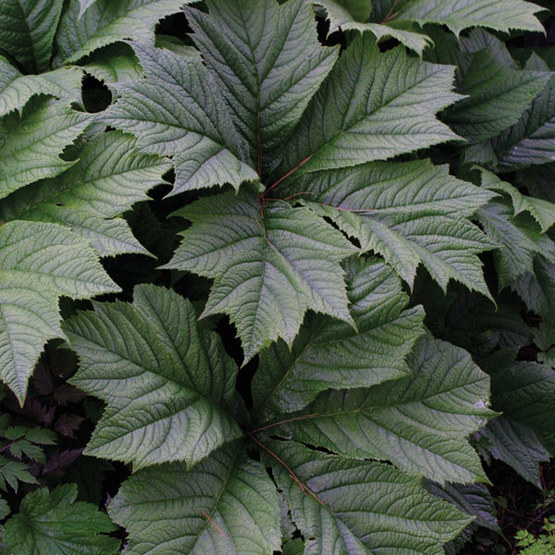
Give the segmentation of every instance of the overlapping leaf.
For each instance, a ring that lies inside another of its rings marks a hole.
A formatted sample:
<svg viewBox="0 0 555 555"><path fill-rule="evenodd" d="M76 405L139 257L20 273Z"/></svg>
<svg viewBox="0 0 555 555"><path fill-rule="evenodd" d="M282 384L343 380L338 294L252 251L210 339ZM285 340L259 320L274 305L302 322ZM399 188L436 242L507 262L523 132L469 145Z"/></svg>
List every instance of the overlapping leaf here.
<svg viewBox="0 0 555 555"><path fill-rule="evenodd" d="M422 55L424 48L433 44L431 39L426 35L415 31L403 29L399 29L382 24L367 22L368 16L370 13L369 2L361 2L362 5L355 10L341 0L313 0L314 4L324 7L326 11L330 24L330 33L340 30L345 31L354 30L362 33L368 32L375 36L378 41L392 38L397 40L408 48Z"/></svg>
<svg viewBox="0 0 555 555"><path fill-rule="evenodd" d="M95 312L83 312L67 323L67 333L81 361L80 370L72 380L72 384L107 401L108 407L85 451L96 456L133 463L135 469L161 462L179 460L193 465L218 447L242 434L230 411L237 367L225 352L217 336L198 327L196 314L190 303L172 291L149 285L135 287L133 306L122 302L95 305Z"/></svg>
<svg viewBox="0 0 555 555"><path fill-rule="evenodd" d="M35 73L47 70L52 56L53 41L63 5L63 0L3 0L0 4L0 49L6 52L24 66L28 72Z"/></svg>
<svg viewBox="0 0 555 555"><path fill-rule="evenodd" d="M0 220L6 221L15 219L41 221L57 223L70 227L89 242L102 257L123 253L148 253L133 236L126 222L118 216L138 201L147 199L147 191L163 181L162 176L171 166L168 160L154 155L136 152L136 139L117 132L103 133L93 140L82 150L80 160L67 172L55 179L45 180L18 190L0 203Z"/></svg>
<svg viewBox="0 0 555 555"><path fill-rule="evenodd" d="M275 150L286 142L312 97L335 63L338 53L337 48L324 48L318 43L311 3L303 0L291 0L280 6L273 0L259 0L255 10L250 0L209 0L209 13L191 8L186 12L194 32L193 38L212 72L230 107L234 123L250 147L250 156L253 167L276 159Z"/></svg>
<svg viewBox="0 0 555 555"><path fill-rule="evenodd" d="M166 16L179 12L184 4L189 3L193 0L97 0L93 3L89 2L85 11L81 0L71 0L69 7L62 18L57 38L58 54L66 62L74 62L102 47L126 39L132 39L154 43L154 29L157 23Z"/></svg>
<svg viewBox="0 0 555 555"><path fill-rule="evenodd" d="M294 521L305 538L305 554L335 553L343 555L354 553L368 554L373 553L409 554L426 553L439 555L444 553L442 545L453 538L472 520L452 506L428 493L419 483L421 479L403 473L391 466L363 461L350 460L324 454L293 443L272 441L268 443L273 452L294 472L296 479L274 458L265 455L266 464L271 465L278 485L284 492ZM301 489L297 480L306 488Z"/></svg>
<svg viewBox="0 0 555 555"><path fill-rule="evenodd" d="M32 97L41 94L56 97L64 100L68 103L81 101L81 81L84 73L80 68L74 67L62 68L39 75L24 75L5 59L0 56L0 116L3 116L14 110L21 110Z"/></svg>
<svg viewBox="0 0 555 555"><path fill-rule="evenodd" d="M294 208L284 203L269 204L261 209L256 191L244 187L236 195L229 193L199 200L178 212L194 224L183 233L183 242L166 268L188 270L215 280L203 315L226 313L236 325L242 342L246 360L250 360L258 351L280 337L290 345L298 332L307 309L330 315L352 324L343 276L344 272L340 265L341 260L354 253L355 249L339 232L305 208Z"/></svg>
<svg viewBox="0 0 555 555"><path fill-rule="evenodd" d="M40 179L57 176L75 163L59 158L65 147L69 146L81 133L89 123L90 118L89 114L74 111L69 107L52 99L38 98L28 103L21 117L15 112L0 121L0 200L21 187Z"/></svg>
<svg viewBox="0 0 555 555"><path fill-rule="evenodd" d="M443 119L459 134L474 143L491 139L512 125L517 123L523 113L545 86L550 76L549 72L525 71L508 68L496 58L495 52L489 47L471 55L471 60L463 70L456 90L467 97L448 109Z"/></svg>
<svg viewBox="0 0 555 555"><path fill-rule="evenodd" d="M302 163L302 172L355 166L374 160L382 160L458 138L448 127L437 120L435 114L462 97L452 92L454 68L425 62L409 57L401 46L381 54L374 40L366 34L355 38L336 64L326 80L307 108L292 138L286 146L278 172L279 177Z"/></svg>
<svg viewBox="0 0 555 555"><path fill-rule="evenodd" d="M103 293L116 292L120 290L105 273L92 250L85 241L74 234L68 229L55 224L15 221L0 225L0 377L23 403L27 388L27 384L45 342L54 338L65 338L59 324L58 297L66 296L78 299L89 298Z"/></svg>
<svg viewBox="0 0 555 555"><path fill-rule="evenodd" d="M310 317L301 330L290 351L282 340L261 353L260 363L253 382L253 395L256 400L254 413L260 413L262 419L269 419L281 413L300 410L326 389L344 389L370 386L382 382L407 376L409 372L405 359L424 329L421 325L423 314L419 307L403 311L408 299L402 290L400 282L391 269L382 262L353 259L346 265L350 309L357 327L357 332L351 326L323 317Z"/></svg>
<svg viewBox="0 0 555 555"><path fill-rule="evenodd" d="M396 16L392 18L392 23L398 23L408 21L415 21L422 25L426 23L446 24L457 36L463 30L470 27L479 26L506 32L512 29L544 32L544 29L534 14L542 10L540 6L521 0L504 0L501 14L497 0L454 0L447 2L440 0L415 0L404 3Z"/></svg>
<svg viewBox="0 0 555 555"><path fill-rule="evenodd" d="M109 513L114 520L127 529L130 539L126 552L132 555L146 554L183 553L203 555L207 553L246 554L271 553L280 549L281 541L279 521L280 512L278 495L274 485L261 463L248 459L241 445L232 444L215 452L188 472L183 464L176 463L139 471L126 481L109 507Z"/></svg>
<svg viewBox="0 0 555 555"><path fill-rule="evenodd" d="M412 373L411 377L382 384L366 389L339 391L323 394L303 411L269 422L260 422L274 434L291 434L293 439L325 448L340 455L362 459L371 458L391 461L401 469L414 473L421 473L437 481L453 481L461 483L486 480L478 456L465 439L467 435L481 427L493 413L487 409L489 390L489 379L472 361L468 353L447 343L428 339L420 341L407 361Z"/></svg>
<svg viewBox="0 0 555 555"><path fill-rule="evenodd" d="M555 77L553 75L542 91L534 101L530 109L526 111L515 125L493 140L492 145L498 157L500 170L506 171L526 168L538 164L544 164L555 161ZM533 71L549 72L549 66L534 53L526 64L526 69Z"/></svg>
<svg viewBox="0 0 555 555"><path fill-rule="evenodd" d="M121 97L106 113L102 119L108 125L134 134L139 140L138 145L143 151L174 156L176 181L173 193L231 183L237 188L243 181L258 181L257 173L245 162L247 155L246 145L234 129L224 101L218 92L216 84L201 60L195 57L184 57L169 51L133 45L146 75L146 80L121 83L117 88Z"/></svg>
<svg viewBox="0 0 555 555"><path fill-rule="evenodd" d="M107 555L118 553L121 541L108 535L117 529L108 516L98 510L96 506L90 503L76 502L78 492L76 484L64 484L49 492L45 487L30 493L21 501L20 512L11 517L6 524L3 539L6 551L20 555L44 555L56 553L92 555L100 553Z"/></svg>
<svg viewBox="0 0 555 555"><path fill-rule="evenodd" d="M332 219L344 232L360 241L362 252L371 250L384 256L386 260L409 285L413 285L417 267L422 263L436 282L445 290L451 278L487 296L489 292L483 279L481 263L475 254L496 245L487 240L481 231L466 219L491 198L491 194L450 176L446 167L434 167L426 160L408 163L373 163L343 170L308 173L294 186L304 192L302 198L308 199L312 209ZM292 188L286 187L283 194L291 194Z"/></svg>

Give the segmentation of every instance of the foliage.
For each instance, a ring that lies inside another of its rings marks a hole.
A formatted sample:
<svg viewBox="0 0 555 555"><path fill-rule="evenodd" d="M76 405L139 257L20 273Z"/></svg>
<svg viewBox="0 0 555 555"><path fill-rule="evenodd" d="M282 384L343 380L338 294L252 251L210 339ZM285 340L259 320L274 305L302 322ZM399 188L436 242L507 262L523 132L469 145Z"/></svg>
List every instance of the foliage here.
<svg viewBox="0 0 555 555"><path fill-rule="evenodd" d="M517 533L515 537L517 540L517 546L523 548L518 552L523 555L541 555L548 553L555 552L555 517L551 517L550 519L544 519L544 527L545 533L536 538L529 532L525 530L522 530Z"/></svg>
<svg viewBox="0 0 555 555"><path fill-rule="evenodd" d="M16 553L117 553L122 545L126 553L457 553L480 526L499 534L487 466L498 458L535 486L541 487L539 466L555 454L555 408L555 194L555 46L529 47L552 13L524 0L399 0L75 0L7 0L0 7L0 378L6 387L0 414L0 512L4 550ZM527 549L553 539L549 522L538 541L523 532L517 539Z"/></svg>

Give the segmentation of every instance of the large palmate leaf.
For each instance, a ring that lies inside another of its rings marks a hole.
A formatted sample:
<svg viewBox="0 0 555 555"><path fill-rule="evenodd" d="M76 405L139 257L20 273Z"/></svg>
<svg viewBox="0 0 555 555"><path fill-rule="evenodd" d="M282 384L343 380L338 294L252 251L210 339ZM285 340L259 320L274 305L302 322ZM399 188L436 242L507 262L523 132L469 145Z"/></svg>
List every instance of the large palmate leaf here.
<svg viewBox="0 0 555 555"><path fill-rule="evenodd" d="M81 83L83 76L82 69L75 67L66 67L39 75L24 75L0 55L0 116L3 116L14 110L21 110L32 97L40 94L52 96L62 99L68 103L81 101Z"/></svg>
<svg viewBox="0 0 555 555"><path fill-rule="evenodd" d="M279 550L281 542L279 523L280 512L278 495L274 485L261 463L247 458L241 445L232 444L215 452L189 472L183 464L175 463L141 470L126 481L109 507L109 512L113 520L127 529L130 539L126 552L130 555L148 554L184 553L199 555L210 553L221 553L243 555L270 553Z"/></svg>
<svg viewBox="0 0 555 555"><path fill-rule="evenodd" d="M21 117L14 112L0 122L0 199L22 187L37 180L58 175L73 165L74 162L63 160L60 156L65 148L75 140L89 123L90 115L72 110L69 106L51 99L37 98L28 103Z"/></svg>
<svg viewBox="0 0 555 555"><path fill-rule="evenodd" d="M47 70L52 56L52 46L63 4L63 0L3 0L0 4L0 48L15 59L31 73L41 72Z"/></svg>
<svg viewBox="0 0 555 555"><path fill-rule="evenodd" d="M462 97L452 92L454 68L425 62L409 57L401 46L381 54L374 40L365 34L355 38L336 64L326 80L307 108L293 136L286 146L278 173L282 175L299 165L303 165L302 171L310 171L348 167L375 160L382 160L458 138L448 127L437 120L434 114Z"/></svg>
<svg viewBox="0 0 555 555"><path fill-rule="evenodd" d="M527 168L536 164L546 164L555 160L555 78L553 75L543 90L534 101L530 109L526 111L515 125L493 140L492 144L499 161L499 168L504 171ZM550 67L534 53L526 64L526 70L548 72Z"/></svg>
<svg viewBox="0 0 555 555"><path fill-rule="evenodd" d="M439 482L452 481L461 483L486 480L477 455L467 442L466 436L484 425L487 417L493 414L487 407L489 391L489 378L475 365L467 352L444 342L426 339L420 341L407 361L412 373L410 377L378 385L371 388L346 391L333 391L322 395L302 412L268 422L260 421L271 433L292 435L293 439L328 449L340 455L362 459L369 458L389 460L402 469L414 473L421 473Z"/></svg>
<svg viewBox="0 0 555 555"><path fill-rule="evenodd" d="M338 52L336 48L324 48L318 43L311 3L303 0L291 0L280 7L275 0L259 0L254 10L251 0L208 0L209 13L191 9L186 12L194 33L193 38L210 68L230 107L234 122L250 147L250 157L254 166L258 165L260 174L263 161L275 159L275 149L287 140L310 100L336 61Z"/></svg>
<svg viewBox="0 0 555 555"><path fill-rule="evenodd" d="M325 553L348 555L353 553L414 554L423 553L440 555L444 553L442 545L456 536L472 520L453 506L431 495L419 484L420 478L402 473L393 467L371 462L350 460L324 454L293 443L272 441L268 443L274 454L287 464L288 471L274 458L264 456L266 464L271 464L278 485L284 492L293 520L305 538L305 554L315 555ZM295 480L290 473L294 472Z"/></svg>
<svg viewBox="0 0 555 555"><path fill-rule="evenodd" d="M134 134L139 139L138 146L145 151L174 156L176 181L173 193L231 183L237 188L243 181L258 181L257 172L244 162L247 156L247 147L243 139L235 132L223 98L218 94L216 82L198 57L184 57L165 49L156 49L133 45L146 75L146 79L133 82L120 83L116 89L122 97L106 113L102 119L108 125Z"/></svg>
<svg viewBox="0 0 555 555"><path fill-rule="evenodd" d="M545 86L551 74L544 72L515 70L506 66L496 58L496 53L489 47L471 55L471 60L463 70L456 90L467 97L448 109L443 118L456 132L471 142L475 143L491 139L510 126L518 122L523 113Z"/></svg>
<svg viewBox="0 0 555 555"><path fill-rule="evenodd" d="M392 23L398 23L408 21L415 21L422 25L426 23L446 24L457 36L463 30L470 27L479 26L506 32L512 29L518 29L543 32L543 27L534 14L542 10L541 7L523 0L503 0L503 9L500 13L498 1L494 0L454 0L447 2L440 0L415 0L403 2L403 6L396 16L392 18Z"/></svg>
<svg viewBox="0 0 555 555"><path fill-rule="evenodd" d="M76 502L78 492L76 484L64 484L49 492L44 488L30 493L21 501L20 512L11 517L6 524L3 537L6 553L16 553L20 555L50 555L54 553L63 553L69 555L93 555L100 554L107 555L119 553L120 540L106 534L118 530L108 516L98 510L96 506L90 503Z"/></svg>
<svg viewBox="0 0 555 555"><path fill-rule="evenodd" d="M94 312L83 312L68 322L66 328L68 336L81 361L79 372L71 380L74 385L103 399L108 406L87 447L86 453L105 458L133 462L135 469L167 461L180 460L193 465L224 443L240 436L241 431L229 412L232 403L236 366L226 354L217 336L198 327L196 313L190 303L172 291L149 285L135 287L133 303L96 304Z"/></svg>
<svg viewBox="0 0 555 555"><path fill-rule="evenodd" d="M297 334L307 309L330 315L352 324L343 276L344 272L340 265L341 260L354 253L355 249L339 232L305 208L294 208L284 203L269 203L262 209L256 191L245 187L236 195L229 193L199 200L176 213L189 219L193 225L183 233L183 242L166 268L187 270L215 280L203 316L225 312L237 326L238 334L242 341L246 361L250 360L259 350L281 337L290 345Z"/></svg>
<svg viewBox="0 0 555 555"><path fill-rule="evenodd" d="M403 311L408 299L393 271L382 262L353 259L346 265L348 291L351 313L357 326L357 330L346 324L323 317L309 317L295 341L291 350L281 341L261 353L260 364L253 382L253 395L256 400L255 412L261 414L263 419L269 419L281 413L300 410L310 402L321 392L329 388L340 389L367 387L385 381L405 377L410 373L405 360L417 339L425 331L421 324L423 313L419 307Z"/></svg>
<svg viewBox="0 0 555 555"><path fill-rule="evenodd" d="M168 160L150 154L140 153L135 149L136 139L117 132L103 133L93 140L82 150L80 160L67 172L55 179L46 180L18 190L0 203L0 220L6 221L15 219L51 222L69 226L76 233L87 239L101 256L113 255L123 253L148 253L133 236L126 222L118 216L138 201L147 199L147 191L163 181L161 176L172 167Z"/></svg>
<svg viewBox="0 0 555 555"><path fill-rule="evenodd" d="M88 9L84 10L80 0L71 0L69 7L62 18L57 38L57 44L60 58L67 62L74 62L102 47L126 39L132 39L154 43L154 29L157 23L166 16L179 12L184 4L189 3L193 0L97 0L93 3L89 2Z"/></svg>
<svg viewBox="0 0 555 555"><path fill-rule="evenodd" d="M447 167L435 167L424 160L407 163L371 163L348 169L305 174L294 187L302 191L312 209L330 218L349 235L359 241L363 252L371 250L384 256L386 260L409 285L413 285L417 268L421 262L437 283L445 290L451 278L487 296L489 292L483 278L481 264L476 254L495 245L487 240L482 232L467 219L491 198L492 194L449 175ZM290 186L284 189L284 194L289 194L294 189Z"/></svg>
<svg viewBox="0 0 555 555"><path fill-rule="evenodd" d="M330 33L340 30L345 31L355 30L362 33L368 32L375 36L378 41L392 38L397 40L408 48L422 55L424 48L433 44L431 39L426 35L413 31L391 27L387 25L379 24L366 21L370 12L369 5L369 1L361 2L361 6L354 10L342 0L313 0L314 4L324 7L327 13L330 25Z"/></svg>
<svg viewBox="0 0 555 555"><path fill-rule="evenodd" d="M119 290L103 270L94 253L84 240L78 237L68 229L55 224L15 221L0 225L0 377L23 404L29 378L46 341L55 338L66 338L59 325L58 300L61 295L79 299Z"/></svg>

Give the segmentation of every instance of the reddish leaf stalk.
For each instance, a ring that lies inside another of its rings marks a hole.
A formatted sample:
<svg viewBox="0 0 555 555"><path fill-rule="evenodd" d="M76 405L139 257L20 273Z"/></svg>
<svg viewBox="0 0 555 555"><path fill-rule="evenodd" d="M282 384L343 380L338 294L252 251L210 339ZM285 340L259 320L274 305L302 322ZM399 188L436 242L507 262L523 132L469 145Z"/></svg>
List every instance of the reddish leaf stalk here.
<svg viewBox="0 0 555 555"><path fill-rule="evenodd" d="M225 538L226 536L225 534L213 520L202 508L201 511L206 518L214 527L220 534L221 536Z"/></svg>

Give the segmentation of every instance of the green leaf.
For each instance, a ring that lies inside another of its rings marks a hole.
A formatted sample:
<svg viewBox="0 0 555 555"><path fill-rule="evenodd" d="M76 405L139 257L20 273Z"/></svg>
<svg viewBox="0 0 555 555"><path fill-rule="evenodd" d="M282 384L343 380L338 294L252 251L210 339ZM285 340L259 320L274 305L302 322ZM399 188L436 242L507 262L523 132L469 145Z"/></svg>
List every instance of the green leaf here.
<svg viewBox="0 0 555 555"><path fill-rule="evenodd" d="M429 23L445 25L458 36L466 28L477 26L507 32L513 29L544 32L543 27L534 14L542 10L540 6L521 0L504 0L502 10L496 0L454 0L448 3L441 0L415 0L405 3L397 15L391 21L396 24L407 21L414 21L422 25Z"/></svg>
<svg viewBox="0 0 555 555"><path fill-rule="evenodd" d="M89 123L90 118L88 114L77 112L61 103L51 99L37 98L28 103L21 117L15 112L0 122L0 199L22 187L40 179L57 176L75 163L59 158L65 147L69 146L81 133Z"/></svg>
<svg viewBox="0 0 555 555"><path fill-rule="evenodd" d="M486 428L481 432L490 443L490 453L494 458L502 461L510 466L521 476L538 487L542 487L540 479L540 464L550 461L550 454L543 444L538 434L533 427L521 424L514 420L502 416L489 422Z"/></svg>
<svg viewBox="0 0 555 555"><path fill-rule="evenodd" d="M47 70L52 56L52 46L63 4L63 0L3 0L0 4L0 48L6 52L24 66L29 73L39 73Z"/></svg>
<svg viewBox="0 0 555 555"><path fill-rule="evenodd" d="M23 75L13 66L0 56L0 116L3 116L14 110L21 111L28 101L33 97L40 94L48 95L64 100L68 103L81 101L81 83L83 75L82 69L75 67L62 68L40 75Z"/></svg>
<svg viewBox="0 0 555 555"><path fill-rule="evenodd" d="M86 239L101 256L110 256L123 253L149 254L132 235L126 222L119 216L136 202L148 199L147 191L164 181L161 176L172 167L169 161L156 155L138 152L136 148L137 139L117 132L102 133L83 148L79 160L71 169L54 180L45 180L17 191L4 200L0 208L0 220L22 219L57 223L71 227L74 232Z"/></svg>
<svg viewBox="0 0 555 555"><path fill-rule="evenodd" d="M106 274L88 245L69 230L55 224L15 221L0 225L0 328L0 377L14 393L22 405L25 398L28 381L46 340L65 337L59 323L58 299L61 295L83 300L103 293L116 292L120 290Z"/></svg>
<svg viewBox="0 0 555 555"><path fill-rule="evenodd" d="M327 13L330 25L329 34L340 30L345 31L353 30L362 33L369 32L375 37L377 41L386 40L392 38L398 41L421 56L425 48L433 44L432 40L426 35L410 30L396 28L381 24L366 22L369 17L365 17L362 11L363 7L360 12L355 13L347 6L343 0L312 0L314 4L324 7ZM368 5L370 2L360 2L364 5Z"/></svg>
<svg viewBox="0 0 555 555"><path fill-rule="evenodd" d="M422 263L436 282L445 290L451 278L489 297L489 292L482 275L482 265L476 254L497 245L485 239L484 234L467 219L491 198L492 194L449 175L447 166L433 167L428 160L406 163L374 163L342 170L308 173L294 186L305 193L311 209L330 218L346 233L360 242L362 252L371 251L381 255L412 288L417 268ZM284 188L284 194L291 194L292 188Z"/></svg>
<svg viewBox="0 0 555 555"><path fill-rule="evenodd" d="M496 264L499 284L500 289L512 284L523 275L533 272L533 262L536 255L541 254L548 258L550 262L555 262L555 245L547 235L542 235L538 225L527 213L515 217L507 204L500 201L494 201L481 208L477 214L487 236L499 244L500 246L494 253L494 259Z"/></svg>
<svg viewBox="0 0 555 555"><path fill-rule="evenodd" d="M72 345L80 359L80 370L71 380L72 384L104 400L108 406L84 453L94 456L133 463L135 469L162 462L180 460L192 466L224 443L240 436L242 432L230 413L237 367L226 354L218 337L198 326L196 313L190 303L172 291L150 285L142 285L135 288L133 305L124 303L96 304L94 312L83 312L68 321L65 328Z"/></svg>
<svg viewBox="0 0 555 555"><path fill-rule="evenodd" d="M544 257L539 256L534 259L533 268L533 273L524 274L518 281L514 282L511 286L525 302L529 309L541 316L546 327L555 325L555 263L547 261Z"/></svg>
<svg viewBox="0 0 555 555"><path fill-rule="evenodd" d="M207 553L246 554L271 553L280 549L281 541L279 522L279 498L274 485L261 463L248 459L240 445L231 444L215 452L188 472L183 464L168 464L139 471L125 482L109 507L110 516L119 524L127 529L130 541L126 551L129 555L175 553L185 553L193 555L203 555Z"/></svg>
<svg viewBox="0 0 555 555"><path fill-rule="evenodd" d="M544 88L518 122L499 137L494 139L492 143L499 160L499 170L506 171L527 168L536 164L544 164L555 161L555 77L551 71L552 77ZM533 53L525 68L534 71L549 71L547 64Z"/></svg>
<svg viewBox="0 0 555 555"><path fill-rule="evenodd" d="M318 92L311 101L291 139L285 147L283 158L277 173L282 175L301 164L303 172L354 166L374 160L382 160L458 138L449 128L436 119L435 114L461 97L452 91L454 68L427 63L408 56L402 46L381 54L377 44L365 33L355 38L334 67Z"/></svg>
<svg viewBox="0 0 555 555"><path fill-rule="evenodd" d="M272 441L267 444L288 466L303 485L304 491L289 472L274 458L264 457L266 463L271 465L278 485L285 493L294 521L307 541L305 554L333 553L347 555L352 553L427 554L443 555L442 544L454 538L472 519L447 503L426 492L420 484L420 478L403 473L393 467L371 462L350 460L313 451L294 443Z"/></svg>
<svg viewBox="0 0 555 555"><path fill-rule="evenodd" d="M54 553L62 553L70 555L91 555L100 553L107 555L119 553L120 539L105 535L117 529L106 514L100 512L96 506L82 502L75 502L77 495L77 486L73 484L65 484L56 488L49 493L47 489L43 488L30 493L21 501L20 512L9 519L6 524L3 539L6 545L6 551L20 555L50 555Z"/></svg>
<svg viewBox="0 0 555 555"><path fill-rule="evenodd" d="M503 412L503 418L510 419L523 425L533 427L536 431L550 433L555 431L555 371L543 365L532 362L516 362L509 366L491 365L491 368L485 367L491 376L492 400L494 409Z"/></svg>
<svg viewBox="0 0 555 555"><path fill-rule="evenodd" d="M97 1L98 0L79 0L80 4L80 8L79 17L80 18L83 14L91 5Z"/></svg>
<svg viewBox="0 0 555 555"><path fill-rule="evenodd" d="M191 56L183 57L168 50L156 49L133 45L147 78L134 82L122 82L115 88L122 97L99 119L108 125L134 134L139 140L138 145L143 151L174 156L176 181L172 195L188 190L203 188L230 183L237 189L245 181L258 182L258 175L246 162L247 145L234 129L227 108L214 80L200 59Z"/></svg>
<svg viewBox="0 0 555 555"><path fill-rule="evenodd" d="M154 43L154 29L157 23L166 16L179 12L184 4L189 3L193 0L97 0L84 11L81 0L71 0L69 7L62 18L57 38L57 44L60 57L67 63L76 61L102 47L127 39Z"/></svg>
<svg viewBox="0 0 555 555"><path fill-rule="evenodd" d="M414 351L408 358L408 365L412 372L411 377L382 384L366 389L339 391L323 394L301 413L292 413L289 418L263 424L274 434L290 434L294 440L322 447L343 456L362 459L371 458L391 461L400 468L412 473L420 473L439 482L450 481L465 483L472 481L486 481L478 456L468 443L466 437L484 425L487 417L494 415L487 407L489 392L489 378L475 365L467 352L443 341L427 339L418 342Z"/></svg>
<svg viewBox="0 0 555 555"><path fill-rule="evenodd" d="M355 249L339 232L305 208L294 208L284 203L269 203L262 207L255 191L243 187L237 195L229 193L201 199L176 213L192 221L192 226L183 233L183 241L170 262L164 268L187 270L215 280L203 316L221 313L227 313L235 324L242 342L246 363L261 349L281 337L290 345L297 334L307 309L332 316L354 325L347 306L348 302L344 281L344 272L340 265L341 260L354 253Z"/></svg>
<svg viewBox="0 0 555 555"><path fill-rule="evenodd" d="M27 464L22 462L10 460L0 456L0 489L7 491L6 481L17 494L19 482L30 484L38 484L37 479L29 472L29 468Z"/></svg>
<svg viewBox="0 0 555 555"><path fill-rule="evenodd" d="M299 410L312 401L321 392L329 388L340 389L364 387L407 376L410 372L405 361L415 342L424 331L422 324L423 312L419 307L403 311L409 298L402 290L400 282L391 269L382 262L351 259L346 266L350 307L358 332L348 325L323 317L310 317L302 328L290 351L282 341L261 352L260 363L252 385L255 402L255 413L261 414L263 419L270 419L281 413Z"/></svg>
<svg viewBox="0 0 555 555"><path fill-rule="evenodd" d="M338 48L325 48L319 45L311 3L303 0L290 0L280 7L275 0L259 0L254 10L251 0L208 0L209 13L190 9L186 10L189 22L194 31L192 37L212 72L218 85L229 105L234 123L250 148L250 158L254 167L265 162L272 163L276 158L275 150L287 141L310 100L332 68L338 56Z"/></svg>
<svg viewBox="0 0 555 555"><path fill-rule="evenodd" d="M144 77L143 72L138 60L131 47L128 44L118 43L106 47L94 53L88 58L88 62L85 67L86 71L102 82L112 91L116 91L115 84L130 81L137 81Z"/></svg>
<svg viewBox="0 0 555 555"><path fill-rule="evenodd" d="M503 181L493 173L482 168L478 168L481 174L481 182L483 187L506 194L511 198L515 216L523 212L528 212L536 221L540 225L542 233L545 233L549 228L555 224L555 205L551 202L521 194L519 190L507 181Z"/></svg>
<svg viewBox="0 0 555 555"><path fill-rule="evenodd" d="M512 125L517 123L523 113L545 86L550 76L548 72L525 71L508 68L496 58L495 52L489 47L471 55L471 61L462 72L462 77L458 84L457 91L467 97L448 109L442 119L448 123L456 132L474 144L494 137Z"/></svg>

